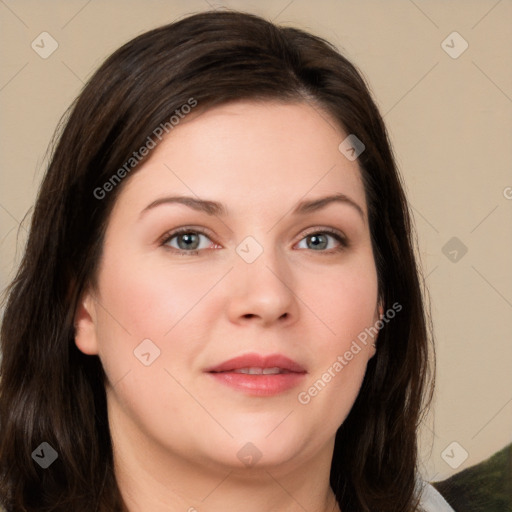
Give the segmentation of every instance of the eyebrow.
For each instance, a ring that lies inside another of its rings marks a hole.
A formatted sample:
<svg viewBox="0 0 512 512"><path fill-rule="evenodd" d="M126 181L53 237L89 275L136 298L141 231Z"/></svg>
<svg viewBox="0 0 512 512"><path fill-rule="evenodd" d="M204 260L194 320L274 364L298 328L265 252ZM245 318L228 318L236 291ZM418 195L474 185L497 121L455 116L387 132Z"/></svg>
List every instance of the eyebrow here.
<svg viewBox="0 0 512 512"><path fill-rule="evenodd" d="M215 201L200 199L188 196L172 196L157 199L144 208L141 212L141 217L145 212L163 204L182 204L192 209L214 216L227 216L227 209L223 204ZM364 220L364 214L363 210L354 200L342 193L339 193L316 199L302 201L292 210L292 215L303 215L320 210L333 203L339 203L348 205L354 208Z"/></svg>

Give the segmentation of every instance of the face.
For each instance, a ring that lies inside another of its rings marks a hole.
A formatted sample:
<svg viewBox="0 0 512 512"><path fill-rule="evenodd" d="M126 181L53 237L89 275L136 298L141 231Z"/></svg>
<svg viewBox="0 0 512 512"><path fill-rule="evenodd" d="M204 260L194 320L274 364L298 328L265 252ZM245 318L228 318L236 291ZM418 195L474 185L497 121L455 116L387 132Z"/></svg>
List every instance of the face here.
<svg viewBox="0 0 512 512"><path fill-rule="evenodd" d="M77 312L77 346L86 354L98 354L105 369L111 433L163 456L192 463L239 467L252 461L260 467L280 467L302 463L319 454L332 454L334 436L355 401L374 348L356 338L378 320L377 275L372 251L364 189L357 161L350 161L337 148L347 135L327 115L304 104L237 102L183 120L125 183L109 219L95 291L87 291Z"/></svg>

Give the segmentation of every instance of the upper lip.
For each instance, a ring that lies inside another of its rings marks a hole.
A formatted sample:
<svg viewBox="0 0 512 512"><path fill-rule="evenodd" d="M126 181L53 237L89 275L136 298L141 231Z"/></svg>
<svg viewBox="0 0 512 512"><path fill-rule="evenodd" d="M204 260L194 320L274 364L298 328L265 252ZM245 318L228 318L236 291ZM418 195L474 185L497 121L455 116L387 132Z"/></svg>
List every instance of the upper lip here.
<svg viewBox="0 0 512 512"><path fill-rule="evenodd" d="M254 353L250 353L227 360L215 366L207 368L204 372L225 372L239 369L250 368L278 368L296 373L306 373L306 371L300 364L285 356L280 354L264 355Z"/></svg>

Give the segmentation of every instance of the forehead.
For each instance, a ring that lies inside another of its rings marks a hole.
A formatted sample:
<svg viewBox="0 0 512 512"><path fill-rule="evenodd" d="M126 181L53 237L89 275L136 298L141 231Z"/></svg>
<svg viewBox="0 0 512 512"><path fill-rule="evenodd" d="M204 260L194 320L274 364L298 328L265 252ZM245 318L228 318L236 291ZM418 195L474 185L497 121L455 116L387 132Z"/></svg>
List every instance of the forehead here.
<svg viewBox="0 0 512 512"><path fill-rule="evenodd" d="M152 152L149 158L130 178L118 201L124 201L127 195L131 203L141 207L149 200L168 192L178 193L217 200L233 207L234 211L247 207L280 209L301 199L335 193L343 193L356 200L365 211L364 190L357 161L348 160L338 148L347 135L339 125L328 113L307 103L296 103L240 101L223 105L185 117Z"/></svg>

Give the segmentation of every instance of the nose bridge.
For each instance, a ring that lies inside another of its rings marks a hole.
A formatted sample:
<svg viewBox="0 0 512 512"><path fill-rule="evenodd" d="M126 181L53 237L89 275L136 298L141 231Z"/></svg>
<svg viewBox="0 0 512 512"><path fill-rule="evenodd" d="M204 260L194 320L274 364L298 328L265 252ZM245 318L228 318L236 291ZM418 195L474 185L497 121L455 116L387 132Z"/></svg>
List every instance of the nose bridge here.
<svg viewBox="0 0 512 512"><path fill-rule="evenodd" d="M260 234L259 241L254 236L249 236L239 243L236 249L238 257L235 264L235 270L239 278L246 280L253 290L260 288L264 289L269 288L288 288L285 284L286 280L292 278L289 265L286 259L286 256L275 243L271 235L262 237ZM273 293L275 293L280 290L274 290Z"/></svg>
<svg viewBox="0 0 512 512"><path fill-rule="evenodd" d="M254 236L248 236L241 241L236 248L236 254L235 263L231 278L228 309L233 321L243 318L258 318L266 323L281 318L289 318L297 313L293 288L293 273L286 258L286 254L277 247L270 234L258 236L259 240Z"/></svg>

